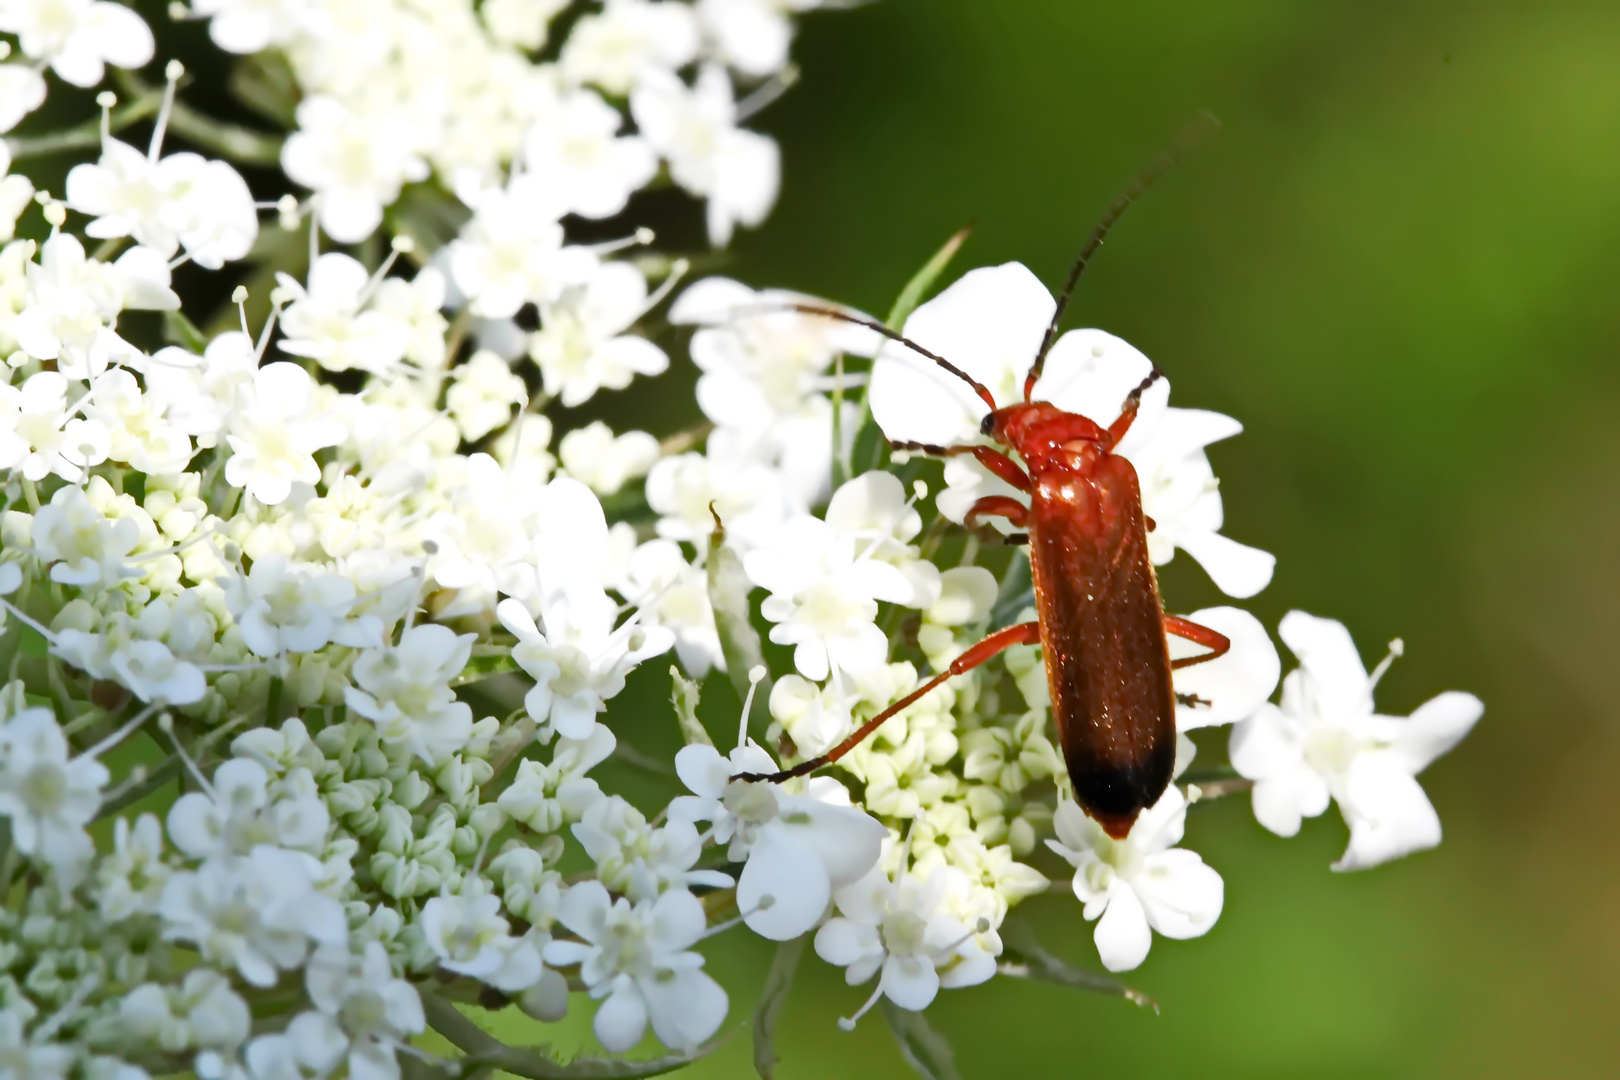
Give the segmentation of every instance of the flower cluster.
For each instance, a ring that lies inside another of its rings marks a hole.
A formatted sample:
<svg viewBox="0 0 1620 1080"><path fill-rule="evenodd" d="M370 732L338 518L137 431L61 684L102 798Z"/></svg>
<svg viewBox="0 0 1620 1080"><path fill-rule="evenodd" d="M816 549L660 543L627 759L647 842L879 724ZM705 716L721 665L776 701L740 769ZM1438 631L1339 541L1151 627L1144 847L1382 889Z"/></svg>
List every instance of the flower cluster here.
<svg viewBox="0 0 1620 1080"><path fill-rule="evenodd" d="M883 442L976 445L986 406L938 368L811 298L709 276L677 292L688 266L633 223L640 191L670 183L699 201L712 246L761 221L777 196L776 144L741 125L791 83L792 18L820 0L195 0L170 7L237 59L232 85L284 133L236 128L192 108L175 60L154 88L135 72L161 58L160 40L133 9L109 0L1 1L0 132L26 125L57 81L98 92L99 124L0 141L0 1059L27 1076L134 1079L187 1069L208 1080L397 1080L405 1066L462 1072L416 1045L430 1026L469 1055L522 1054L477 1030L458 1004L519 1008L540 1025L587 1007L600 1045L622 1055L651 1034L673 1053L644 1063L649 1075L702 1055L732 1008L699 945L736 925L774 943L804 939L869 995L906 1011L1020 965L1001 931L1011 908L1068 872L1109 970L1140 965L1153 938L1202 935L1220 916L1223 880L1182 842L1190 803L1250 786L1259 823L1286 836L1336 801L1351 831L1340 869L1363 868L1439 842L1439 819L1414 777L1478 719L1477 698L1444 693L1402 720L1373 712L1374 685L1342 625L1294 612L1279 631L1301 666L1285 678L1267 630L1237 606L1191 613L1233 642L1225 656L1175 673L1180 730L1232 723L1229 771L1186 772L1193 748L1183 733L1177 780L1124 838L1111 838L1070 799L1040 648L1023 645L918 697L825 773L775 784L753 780L824 753L956 660L990 629L1030 618L1027 557L955 529L977 498L1028 498L968 456L882 468ZM1229 597L1251 598L1270 582L1272 557L1222 535L1222 502L1205 447L1240 430L1229 417L1171 406L1159 381L1118 450L1137 470L1155 564L1185 551ZM1013 403L1055 302L1025 268L976 269L908 315L905 332ZM1035 396L1107 424L1152 365L1101 330L1060 337ZM655 434L581 421L577 406L666 371L680 342L696 367L700 429ZM659 676L675 660L673 713L654 719L613 707L629 679ZM612 756L647 766L659 805L641 807L591 774ZM717 749L696 712L702 679L711 696L739 693L735 748ZM12 166L63 148L84 147L55 195ZM635 748L642 728L678 725L685 747L663 763ZM144 147L119 137L150 118ZM255 191L272 162L286 184Z"/></svg>

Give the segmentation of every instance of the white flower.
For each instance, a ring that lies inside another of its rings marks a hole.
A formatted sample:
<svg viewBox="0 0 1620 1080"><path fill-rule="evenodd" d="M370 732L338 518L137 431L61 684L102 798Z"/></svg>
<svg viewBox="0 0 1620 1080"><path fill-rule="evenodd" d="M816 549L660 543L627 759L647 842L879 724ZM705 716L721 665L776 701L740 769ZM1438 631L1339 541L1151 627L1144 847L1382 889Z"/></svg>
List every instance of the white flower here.
<svg viewBox="0 0 1620 1080"><path fill-rule="evenodd" d="M658 1039L673 1049L692 1049L714 1034L725 1017L729 1003L724 989L702 970L703 956L687 950L704 936L705 920L702 904L688 892L677 888L635 905L623 897L614 902L600 882L585 881L569 889L559 909L559 921L584 941L553 941L544 948L545 962L557 966L579 964L579 975L594 999L603 1000L592 1025L597 1038L610 1052L623 1053L640 1041L649 1020Z"/></svg>
<svg viewBox="0 0 1620 1080"><path fill-rule="evenodd" d="M599 495L607 496L616 493L630 480L644 476L660 456L659 441L647 432L631 431L616 436L606 423L596 421L563 435L558 448L560 463L569 475L583 482Z"/></svg>
<svg viewBox="0 0 1620 1080"><path fill-rule="evenodd" d="M349 1076L355 1080L398 1080L400 1072L395 1052L425 1030L425 1018L417 989L405 980L395 977L384 945L371 940L359 956L352 954L348 945L322 946L310 957L306 969L306 987L326 1030L324 1042L348 1044Z"/></svg>
<svg viewBox="0 0 1620 1080"><path fill-rule="evenodd" d="M138 986L118 1002L118 1020L122 1028L143 1042L170 1053L201 1047L229 1050L246 1041L251 1029L251 1016L247 1005L231 987L229 978L214 970L199 968L188 972L181 987L165 987L151 982Z"/></svg>
<svg viewBox="0 0 1620 1080"><path fill-rule="evenodd" d="M540 49L547 43L548 25L553 18L569 6L571 0L486 0L479 8L479 15L491 37L497 42L532 51Z"/></svg>
<svg viewBox="0 0 1620 1080"><path fill-rule="evenodd" d="M641 272L626 261L601 264L587 279L562 291L555 299L540 301L541 328L530 337L528 353L540 369L546 394L559 398L565 407L577 407L603 388L624 389L637 373L646 376L661 374L668 366L667 354L644 338L625 333L645 311L649 294Z"/></svg>
<svg viewBox="0 0 1620 1080"><path fill-rule="evenodd" d="M449 325L441 312L447 300L447 281L444 271L437 266L429 265L421 269L411 281L396 277L386 277L377 286L371 309L386 316L406 329L405 359L423 369L437 371L446 363L445 337Z"/></svg>
<svg viewBox="0 0 1620 1080"><path fill-rule="evenodd" d="M91 417L102 424L108 435L107 458L128 464L136 470L151 476L166 476L181 473L192 457L192 446L187 434L164 417L164 400L143 394L133 374L123 369L110 369L95 378L86 408Z"/></svg>
<svg viewBox="0 0 1620 1080"><path fill-rule="evenodd" d="M297 107L298 130L289 135L281 151L281 165L291 180L317 192L317 210L321 228L340 243L355 243L368 237L382 221L382 208L394 202L405 183L426 179L430 170L416 149L421 128L405 110L377 108L363 115L333 96L319 94L304 99Z"/></svg>
<svg viewBox="0 0 1620 1080"><path fill-rule="evenodd" d="M671 888L686 889L698 884L722 888L733 884L730 876L717 871L692 869L702 852L703 843L695 827L688 821L673 820L661 827L653 828L635 807L617 795L593 801L570 830L596 865L597 879L614 891L627 895L633 902L651 898Z"/></svg>
<svg viewBox="0 0 1620 1080"><path fill-rule="evenodd" d="M606 0L602 11L582 18L571 30L558 62L563 78L574 83L593 83L614 96L625 97L638 82L651 74L681 68L696 59L699 43L698 29L690 7L681 3L640 0Z"/></svg>
<svg viewBox="0 0 1620 1080"><path fill-rule="evenodd" d="M204 959L222 961L235 968L250 985L264 987L274 985L278 970L289 970L302 964L310 941L329 945L347 941L347 926L341 904L314 889L314 877L320 865L308 854L260 845L243 858L211 858L194 871L175 873L167 883L160 905L165 940L185 941L196 945Z"/></svg>
<svg viewBox="0 0 1620 1080"><path fill-rule="evenodd" d="M578 821L589 807L604 797L598 784L584 774L612 755L617 740L606 726L597 723L584 739L558 738L550 765L531 758L520 759L512 781L497 798L497 804L503 812L541 835L557 832L565 823Z"/></svg>
<svg viewBox="0 0 1620 1080"><path fill-rule="evenodd" d="M669 311L670 322L700 325L690 344L690 355L701 371L696 391L700 409L730 435L732 452L756 455L779 466L804 501L817 503L826 497L833 453L832 404L826 394L837 382L826 373L839 353L873 356L882 340L867 329L839 321L775 309L794 304L827 305L818 298L781 290L755 291L731 279L716 277L702 280L685 290ZM845 438L854 438L855 409L852 402L844 402Z"/></svg>
<svg viewBox="0 0 1620 1080"><path fill-rule="evenodd" d="M512 936L509 923L500 913L500 899L491 893L467 896L445 895L432 898L424 905L419 920L425 942L444 968L474 978L508 992L516 992L534 985L543 975L542 959L526 941Z"/></svg>
<svg viewBox="0 0 1620 1080"><path fill-rule="evenodd" d="M114 850L101 857L97 864L97 906L103 917L111 921L118 921L136 914L152 914L156 912L170 869L164 861L162 826L155 814L145 813L133 821L120 815L114 822Z"/></svg>
<svg viewBox="0 0 1620 1080"><path fill-rule="evenodd" d="M630 623L614 628L616 606L599 587L582 586L548 592L541 600L540 615L546 631L542 633L526 605L515 599L502 600L495 611L503 626L517 638L512 658L537 683L525 696L525 709L540 728L539 739L546 742L553 731L571 739L588 737L598 712L623 689L625 675L643 660L670 649L675 635L661 626Z"/></svg>
<svg viewBox="0 0 1620 1080"><path fill-rule="evenodd" d="M122 4L101 0L6 0L0 4L0 32L17 34L22 53L34 60L47 62L53 71L66 82L78 87L91 88L102 81L105 63L126 69L139 68L152 59L155 43L150 29L137 13Z"/></svg>
<svg viewBox="0 0 1620 1080"><path fill-rule="evenodd" d="M839 913L818 929L814 943L817 954L828 962L845 968L846 984L859 985L881 971L881 977L869 1000L850 1018L839 1022L847 1031L883 995L905 1010L919 1011L931 1004L940 989L982 984L995 973L995 958L978 942L979 927L970 927L952 916L942 905L947 892L962 885L963 870L941 865L923 879L903 871L892 883L879 863L860 879L833 894Z"/></svg>
<svg viewBox="0 0 1620 1080"><path fill-rule="evenodd" d="M313 413L315 387L307 372L293 362L276 362L257 369L250 386L240 387L237 406L229 418L226 439L232 452L223 472L227 483L245 488L252 497L270 506L288 499L294 482L313 485L320 480L320 469L313 456L316 451L337 444L345 436L342 424Z"/></svg>
<svg viewBox="0 0 1620 1080"><path fill-rule="evenodd" d="M803 505L788 488L782 474L766 465L745 458L689 453L662 457L649 472L646 483L647 501L660 516L656 529L660 537L702 545L713 530L717 514L724 525L728 541L741 549L756 546L771 537L792 512L803 510Z"/></svg>
<svg viewBox="0 0 1620 1080"><path fill-rule="evenodd" d="M18 174L7 175L11 162L11 154L8 146L0 140L0 244L9 242L15 234L15 222L32 200L35 192L34 185L28 177ZM0 102L6 102L9 89L7 85L7 74L17 65L2 65L0 69ZM0 104L0 133L8 127L4 122L7 106Z"/></svg>
<svg viewBox="0 0 1620 1080"><path fill-rule="evenodd" d="M166 420L186 434L195 437L200 448L214 447L239 396L239 390L251 387L260 362L251 337L240 331L227 331L210 340L201 358L174 346L164 348L137 366L146 381L145 397L152 402L152 408L161 409Z"/></svg>
<svg viewBox="0 0 1620 1080"><path fill-rule="evenodd" d="M103 238L127 236L169 258L182 244L193 260L207 269L219 269L225 262L245 257L259 231L253 197L241 175L230 164L186 152L157 159L158 135L150 155L112 137L104 140L99 161L77 165L67 174L66 203L70 208L95 218L85 229L86 236Z"/></svg>
<svg viewBox="0 0 1620 1080"><path fill-rule="evenodd" d="M644 136L669 163L672 178L684 189L707 200L706 220L711 245L725 247L736 225L759 226L775 201L780 183L780 152L775 142L768 137L736 127L737 111L730 80L723 68L705 65L690 89L669 70L658 69L645 73L631 96L631 110Z"/></svg>
<svg viewBox="0 0 1620 1080"><path fill-rule="evenodd" d="M675 635L675 649L683 667L695 678L703 678L711 668L725 666L712 607L708 596L708 574L702 568L689 565L676 542L658 539L639 546L630 557L627 576L618 584L622 595L640 606L644 625L664 627Z"/></svg>
<svg viewBox="0 0 1620 1080"><path fill-rule="evenodd" d="M523 147L527 170L541 180L553 193L564 211L595 219L611 217L623 211L631 194L645 186L658 171L657 156L640 136L618 136L624 118L593 91L582 89L563 94L555 109L531 129Z"/></svg>
<svg viewBox="0 0 1620 1080"><path fill-rule="evenodd" d="M889 640L875 624L878 600L908 604L915 596L915 588L895 566L864 555L861 541L822 520L803 515L786 522L770 544L744 553L743 560L749 579L772 594L761 603L761 615L775 624L769 636L774 643L795 646L794 663L802 676L820 682L833 671L855 675L870 671L886 659Z"/></svg>
<svg viewBox="0 0 1620 1080"><path fill-rule="evenodd" d="M113 362L139 363L140 353L114 332L112 326L122 309L179 309L178 297L169 289L170 272L164 256L143 246L129 249L111 265L86 257L82 243L72 234L55 231L40 248L40 262L26 265L27 296L12 328L19 347L40 361L56 360L58 373L72 379L88 379L100 374Z"/></svg>
<svg viewBox="0 0 1620 1080"><path fill-rule="evenodd" d="M156 640L130 639L119 644L107 657L106 666L109 674L143 701L185 705L201 700L207 689L206 675L195 664L176 656L167 643ZM52 650L59 655L66 655L64 633L59 636L58 647Z"/></svg>
<svg viewBox="0 0 1620 1080"><path fill-rule="evenodd" d="M82 488L64 486L53 495L50 503L40 508L33 523L34 549L39 558L50 566L50 579L59 583L84 588L100 585L110 586L138 573L128 563L129 554L140 540L140 525L134 517L108 518L92 505Z"/></svg>
<svg viewBox="0 0 1620 1080"><path fill-rule="evenodd" d="M226 608L236 619L244 643L256 655L268 658L287 652L314 652L333 642L357 648L380 643L382 627L374 615L350 620L348 616L359 596L351 580L313 565L292 563L283 555L274 552L255 560L247 575L234 575L224 583Z"/></svg>
<svg viewBox="0 0 1620 1080"><path fill-rule="evenodd" d="M1046 841L1049 847L1076 867L1072 888L1084 906L1084 918L1099 921L1093 936L1104 966L1113 972L1136 968L1148 956L1153 932L1179 940L1201 936L1213 926L1221 911L1224 894L1222 878L1193 851L1174 847L1183 836L1187 802L1179 789L1172 784L1156 804L1141 814L1124 840L1113 840L1071 800L1061 798L1053 821L1059 839Z"/></svg>
<svg viewBox="0 0 1620 1080"><path fill-rule="evenodd" d="M1156 523L1149 535L1149 553L1155 563L1168 562L1177 546L1192 555L1226 594L1244 598L1258 593L1270 580L1275 558L1220 536L1223 508L1203 447L1242 430L1235 420L1210 412L1168 408L1169 384L1161 378L1143 394L1137 418L1115 451L1135 465L1142 490L1144 512ZM1021 264L973 270L913 313L906 325L907 336L956 365L987 387L1001 407L1022 401L1023 383L1055 306L1044 286ZM899 345L887 345L874 366L868 395L874 417L889 439L947 446L981 444L980 423L988 409L965 383ZM1098 329L1066 332L1054 345L1032 395L1105 426L1117 418L1128 393L1148 375L1152 363L1129 344ZM957 522L980 496L1005 495L1028 504L1029 499L965 455L951 458L946 467L947 490L937 497L941 512Z"/></svg>
<svg viewBox="0 0 1620 1080"><path fill-rule="evenodd" d="M197 16L210 17L209 32L214 43L227 52L242 54L256 53L272 45L283 44L292 39L303 24L302 20L310 0L191 0L190 9Z"/></svg>
<svg viewBox="0 0 1620 1080"><path fill-rule="evenodd" d="M86 469L105 460L111 447L111 437L102 421L75 417L79 403L68 404L69 382L57 371L40 371L30 376L20 387L0 385L0 469L19 469L24 478L35 482L53 473L74 484L82 479Z"/></svg>
<svg viewBox="0 0 1620 1080"><path fill-rule="evenodd" d="M27 115L43 104L47 95L47 87L42 74L31 65L22 62L0 63L0 133L11 130Z"/></svg>
<svg viewBox="0 0 1620 1080"><path fill-rule="evenodd" d="M1303 817L1321 815L1331 798L1337 802L1350 830L1350 843L1334 870L1364 869L1440 843L1440 819L1414 776L1467 735L1482 713L1483 705L1475 695L1452 691L1435 696L1404 719L1375 714L1372 691L1400 645L1369 677L1343 624L1294 611L1283 618L1278 634L1300 660L1300 667L1284 679L1281 706L1268 704L1232 730L1229 753L1235 770L1255 781L1252 797L1256 820L1278 835L1296 835Z"/></svg>
<svg viewBox="0 0 1620 1080"><path fill-rule="evenodd" d="M698 0L696 8L699 19L719 58L743 74L759 78L777 73L786 66L793 33L793 25L788 13L807 11L820 6L823 0Z"/></svg>
<svg viewBox="0 0 1620 1080"><path fill-rule="evenodd" d="M365 650L355 659L351 672L354 685L345 688L345 702L351 710L374 723L384 743L402 744L429 765L440 763L466 745L472 730L471 706L457 700L449 684L465 667L477 634L457 635L447 627L429 623L404 630L398 645Z"/></svg>
<svg viewBox="0 0 1620 1080"><path fill-rule="evenodd" d="M282 352L315 360L326 370L337 372L355 369L378 375L389 374L404 357L411 340L410 327L401 320L368 305L376 290L366 269L351 256L333 252L319 256L309 274L307 289L286 274L277 274L278 285L293 298L282 314Z"/></svg>
<svg viewBox="0 0 1620 1080"><path fill-rule="evenodd" d="M564 246L564 231L558 220L562 211L540 177L520 174L505 187L479 192L473 218L448 248L448 265L452 279L475 315L490 318L510 318L527 303L549 303L558 299L566 287L585 281L596 267L597 256L586 247Z"/></svg>
<svg viewBox="0 0 1620 1080"><path fill-rule="evenodd" d="M330 1033L315 1014L306 1013L294 1018L283 1032L258 1036L249 1043L244 1053L250 1080L318 1080L328 1075L342 1059L345 1046L341 1039L334 1042ZM204 1071L199 1063L199 1075Z"/></svg>
<svg viewBox="0 0 1620 1080"><path fill-rule="evenodd" d="M771 774L779 769L768 753L750 741L724 758L711 746L688 745L676 754L676 771L693 795L677 797L669 804L670 819L712 822L709 832L716 844L727 845L727 857L733 862L746 862L738 881L737 903L749 928L772 940L789 940L811 929L823 916L833 891L856 882L876 864L888 833L880 822L850 805L836 805L804 794L789 794L774 784L731 779L738 773Z"/></svg>
<svg viewBox="0 0 1620 1080"><path fill-rule="evenodd" d="M49 708L27 708L0 725L0 816L8 817L12 841L22 854L36 854L62 873L88 859L94 852L85 829L101 804L101 792L110 777L108 769L88 753L70 757L71 749Z"/></svg>
<svg viewBox="0 0 1620 1080"><path fill-rule="evenodd" d="M167 819L167 830L177 849L194 859L247 854L260 844L321 854L332 820L308 770L299 770L272 785L268 772L257 761L237 757L221 764L213 775L209 792L186 792L171 806Z"/></svg>
<svg viewBox="0 0 1620 1080"><path fill-rule="evenodd" d="M527 400L527 390L521 377L514 373L509 362L490 350L480 348L469 360L453 369L451 386L446 394L446 406L466 441L475 442L496 429L505 426L513 415L513 407Z"/></svg>
<svg viewBox="0 0 1620 1080"><path fill-rule="evenodd" d="M23 1008L0 1009L0 1061L5 1063L5 1080L66 1080L80 1054L78 1047L55 1043L45 1039L31 1037L23 1031L27 1015Z"/></svg>

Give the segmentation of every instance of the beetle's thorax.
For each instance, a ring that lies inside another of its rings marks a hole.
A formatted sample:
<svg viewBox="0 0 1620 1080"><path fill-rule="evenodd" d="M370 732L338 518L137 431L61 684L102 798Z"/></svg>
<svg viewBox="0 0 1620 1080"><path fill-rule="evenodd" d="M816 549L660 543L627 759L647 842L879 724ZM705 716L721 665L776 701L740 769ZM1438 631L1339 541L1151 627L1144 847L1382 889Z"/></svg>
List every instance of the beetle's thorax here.
<svg viewBox="0 0 1620 1080"><path fill-rule="evenodd" d="M1086 417L1067 412L1048 402L1015 404L996 411L987 421L987 434L999 439L1019 453L1034 476L1055 469L1090 472L1096 462L1109 454L1111 443L1108 431Z"/></svg>

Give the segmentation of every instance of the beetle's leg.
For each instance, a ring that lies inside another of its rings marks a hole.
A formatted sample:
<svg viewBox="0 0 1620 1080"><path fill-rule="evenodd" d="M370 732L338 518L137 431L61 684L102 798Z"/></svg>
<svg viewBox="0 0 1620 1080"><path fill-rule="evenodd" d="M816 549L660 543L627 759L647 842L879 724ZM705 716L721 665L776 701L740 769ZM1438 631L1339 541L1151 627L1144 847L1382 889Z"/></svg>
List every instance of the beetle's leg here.
<svg viewBox="0 0 1620 1080"><path fill-rule="evenodd" d="M1179 669L1214 659L1227 653L1231 646L1230 639L1214 630L1177 616L1166 615L1163 620L1166 632L1205 647L1211 651L1200 655L1172 660L1171 669Z"/></svg>
<svg viewBox="0 0 1620 1080"><path fill-rule="evenodd" d="M1018 490L1029 492L1032 488L1031 482L1024 470L1004 454L990 447L981 445L945 446L913 442L891 441L891 448L899 450L912 450L940 457L972 454L988 470Z"/></svg>
<svg viewBox="0 0 1620 1080"><path fill-rule="evenodd" d="M732 779L779 783L791 778L805 775L837 761L865 739L888 719L909 706L950 678L971 671L1011 646L1039 643L1039 623L1031 622L1009 627L991 634L961 654L949 667L857 728L850 736L826 753L774 774L745 773L736 775Z"/></svg>
<svg viewBox="0 0 1620 1080"><path fill-rule="evenodd" d="M1108 429L1109 447L1116 446L1122 440L1136 418L1141 396L1152 384L1163 376L1156 364L1145 379L1126 396L1120 415Z"/></svg>
<svg viewBox="0 0 1620 1080"><path fill-rule="evenodd" d="M1027 526L1028 508L1013 498L1002 496L987 496L976 500L964 516L963 525L970 530L975 529L984 517L1003 517L1014 527L1021 528Z"/></svg>

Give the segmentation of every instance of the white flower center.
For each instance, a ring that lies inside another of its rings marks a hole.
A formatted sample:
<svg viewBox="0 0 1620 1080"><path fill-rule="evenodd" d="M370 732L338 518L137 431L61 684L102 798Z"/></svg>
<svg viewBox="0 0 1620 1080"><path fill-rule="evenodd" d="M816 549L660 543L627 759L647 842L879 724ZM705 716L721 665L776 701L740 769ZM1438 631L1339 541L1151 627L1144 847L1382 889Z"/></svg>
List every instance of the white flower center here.
<svg viewBox="0 0 1620 1080"><path fill-rule="evenodd" d="M1342 775L1362 747L1361 741L1345 728L1330 724L1322 724L1314 727L1307 737L1304 752L1305 761L1318 772L1326 776Z"/></svg>
<svg viewBox="0 0 1620 1080"><path fill-rule="evenodd" d="M55 762L42 762L33 767L24 777L20 790L23 802L34 815L42 817L51 816L63 801L67 788L67 778L65 770Z"/></svg>
<svg viewBox="0 0 1620 1080"><path fill-rule="evenodd" d="M758 825L776 819L780 813L775 793L771 784L732 780L727 785L722 796L722 802L728 812L740 822L749 825Z"/></svg>
<svg viewBox="0 0 1620 1080"><path fill-rule="evenodd" d="M857 603L852 603L838 586L830 580L823 579L809 586L801 596L797 618L819 636L831 636L841 633L852 621L860 621L864 615L864 608Z"/></svg>
<svg viewBox="0 0 1620 1080"><path fill-rule="evenodd" d="M914 911L900 910L890 912L884 917L881 928L886 951L892 956L901 957L913 956L923 951L926 931L926 921Z"/></svg>

